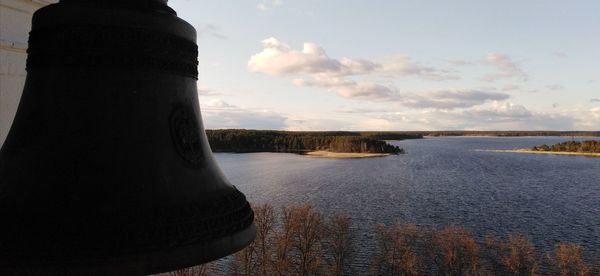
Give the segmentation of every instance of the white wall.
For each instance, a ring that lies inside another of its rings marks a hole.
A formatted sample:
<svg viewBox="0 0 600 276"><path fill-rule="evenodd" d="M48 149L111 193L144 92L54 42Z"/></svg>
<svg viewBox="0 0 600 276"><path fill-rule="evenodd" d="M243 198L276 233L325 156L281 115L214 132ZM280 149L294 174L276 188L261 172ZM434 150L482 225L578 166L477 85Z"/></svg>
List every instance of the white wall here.
<svg viewBox="0 0 600 276"><path fill-rule="evenodd" d="M48 4L58 2L58 0L0 0L0 147L7 135L11 125L21 96L26 74L25 67L28 36L31 26L31 18L34 11Z"/></svg>

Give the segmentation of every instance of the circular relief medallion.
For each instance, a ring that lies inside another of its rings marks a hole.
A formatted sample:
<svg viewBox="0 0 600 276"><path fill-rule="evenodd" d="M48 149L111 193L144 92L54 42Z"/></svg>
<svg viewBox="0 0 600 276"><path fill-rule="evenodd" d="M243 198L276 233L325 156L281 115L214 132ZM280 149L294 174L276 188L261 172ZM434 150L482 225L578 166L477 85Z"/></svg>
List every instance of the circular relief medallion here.
<svg viewBox="0 0 600 276"><path fill-rule="evenodd" d="M192 165L199 165L202 158L203 157L201 135L198 121L193 111L192 107L181 106L176 107L172 114L170 121L171 135L176 149L182 158Z"/></svg>

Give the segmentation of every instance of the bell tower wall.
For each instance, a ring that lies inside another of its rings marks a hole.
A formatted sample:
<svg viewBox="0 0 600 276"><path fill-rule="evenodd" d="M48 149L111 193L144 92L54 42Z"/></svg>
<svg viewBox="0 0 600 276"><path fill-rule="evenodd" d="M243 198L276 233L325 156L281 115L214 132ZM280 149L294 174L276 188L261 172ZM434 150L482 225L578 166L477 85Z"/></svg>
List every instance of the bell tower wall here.
<svg viewBox="0 0 600 276"><path fill-rule="evenodd" d="M47 5L58 2L58 0L1 0L0 3L0 146L3 144L8 133L17 109L23 88L26 76L25 66L27 56L26 52L27 48L28 35L31 28L31 21L33 13L38 9Z"/></svg>

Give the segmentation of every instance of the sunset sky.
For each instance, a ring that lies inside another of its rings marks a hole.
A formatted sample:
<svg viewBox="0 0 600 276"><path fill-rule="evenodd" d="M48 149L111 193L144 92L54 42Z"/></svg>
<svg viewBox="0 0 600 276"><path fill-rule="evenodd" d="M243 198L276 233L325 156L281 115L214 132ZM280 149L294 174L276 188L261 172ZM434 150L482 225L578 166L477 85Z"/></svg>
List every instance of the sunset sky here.
<svg viewBox="0 0 600 276"><path fill-rule="evenodd" d="M204 123L207 128L237 128L303 130L600 130L600 1L544 1L540 0L496 1L268 0L227 1L223 0L172 0L168 2L180 17L194 25L199 35L199 95Z"/></svg>

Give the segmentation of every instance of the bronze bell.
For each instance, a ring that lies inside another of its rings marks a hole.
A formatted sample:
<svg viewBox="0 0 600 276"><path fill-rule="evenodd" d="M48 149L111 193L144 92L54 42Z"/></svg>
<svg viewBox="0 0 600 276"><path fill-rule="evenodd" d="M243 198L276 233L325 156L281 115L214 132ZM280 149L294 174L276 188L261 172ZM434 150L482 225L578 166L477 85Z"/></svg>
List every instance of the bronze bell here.
<svg viewBox="0 0 600 276"><path fill-rule="evenodd" d="M254 239L253 212L244 195L228 182L214 161L202 124L197 96L197 56L196 33L193 27L178 17L166 4L167 0L61 0L34 13L29 42L26 83L17 114L7 139L0 152L0 274L148 274L174 270L214 260L236 252Z"/></svg>

